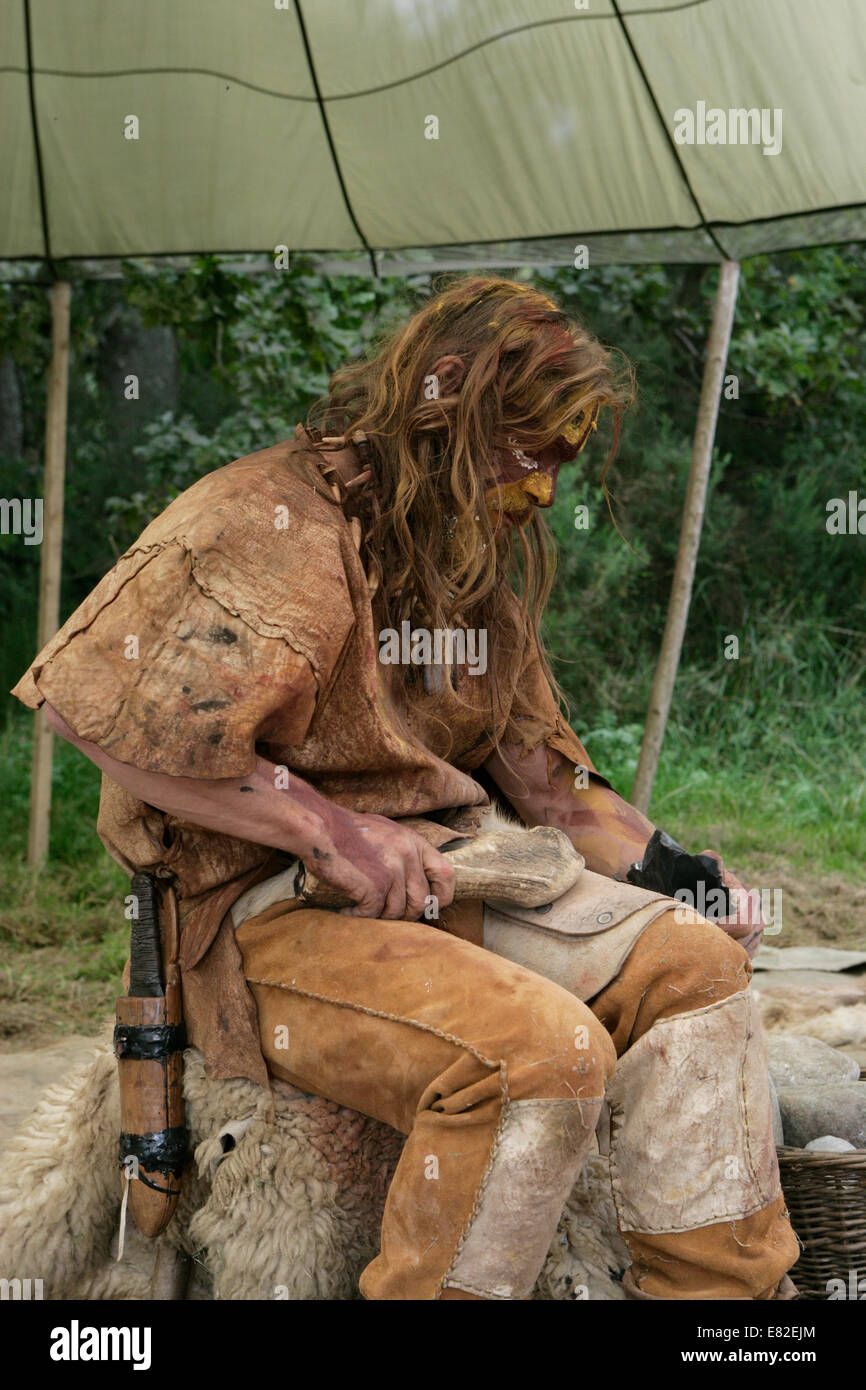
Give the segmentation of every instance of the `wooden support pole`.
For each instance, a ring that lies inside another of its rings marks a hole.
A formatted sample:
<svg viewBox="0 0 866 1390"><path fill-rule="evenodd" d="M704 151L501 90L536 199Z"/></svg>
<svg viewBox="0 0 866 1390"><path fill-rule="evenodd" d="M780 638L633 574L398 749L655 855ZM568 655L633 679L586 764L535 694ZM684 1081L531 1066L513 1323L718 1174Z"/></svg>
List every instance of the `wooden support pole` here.
<svg viewBox="0 0 866 1390"><path fill-rule="evenodd" d="M52 351L48 383L43 498L43 534L41 556L37 644L39 652L59 627L60 588L62 551L70 331L71 285L59 280L51 288L52 330ZM53 747L53 735L47 723L44 710L39 710L35 716L28 845L28 862L35 866L47 856L49 846Z"/></svg>
<svg viewBox="0 0 866 1390"><path fill-rule="evenodd" d="M723 261L720 267L719 280L709 336L677 557L665 628L653 681L639 760L630 798L632 805L647 815L671 703L687 622L705 509L714 440L725 367L733 324L740 267L736 261Z"/></svg>

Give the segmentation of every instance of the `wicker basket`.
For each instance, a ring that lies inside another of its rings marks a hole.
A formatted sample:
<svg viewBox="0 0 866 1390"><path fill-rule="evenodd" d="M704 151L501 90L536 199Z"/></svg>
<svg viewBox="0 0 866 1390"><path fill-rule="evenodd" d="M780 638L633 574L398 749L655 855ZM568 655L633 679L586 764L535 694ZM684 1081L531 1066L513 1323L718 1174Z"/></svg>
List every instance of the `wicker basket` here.
<svg viewBox="0 0 866 1390"><path fill-rule="evenodd" d="M846 1297L850 1297L853 1273L854 1296L858 1296L857 1281L863 1280L861 1293L866 1293L866 1149L842 1153L823 1153L785 1146L777 1150L783 1192L793 1227L802 1247L799 1261L789 1272L802 1298L828 1300L828 1280L842 1280Z"/></svg>

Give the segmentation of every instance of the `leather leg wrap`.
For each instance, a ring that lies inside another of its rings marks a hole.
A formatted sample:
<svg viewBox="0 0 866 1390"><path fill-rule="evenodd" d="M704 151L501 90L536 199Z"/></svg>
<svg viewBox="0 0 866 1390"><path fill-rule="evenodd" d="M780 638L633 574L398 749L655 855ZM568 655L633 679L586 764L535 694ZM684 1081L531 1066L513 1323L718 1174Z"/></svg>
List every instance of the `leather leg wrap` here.
<svg viewBox="0 0 866 1390"><path fill-rule="evenodd" d="M621 1229L642 1234L684 1231L722 1221L741 1219L767 1207L780 1192L764 1049L756 1003L749 991L743 991L706 1007L657 1022L618 1062L606 1093L611 1107L611 1180Z"/></svg>
<svg viewBox="0 0 866 1390"><path fill-rule="evenodd" d="M446 1276L444 1285L490 1299L522 1299L529 1295L542 1266L561 1213L579 1173L595 1133L602 1097L583 1099L531 1099L505 1102L492 1154L471 1219Z"/></svg>

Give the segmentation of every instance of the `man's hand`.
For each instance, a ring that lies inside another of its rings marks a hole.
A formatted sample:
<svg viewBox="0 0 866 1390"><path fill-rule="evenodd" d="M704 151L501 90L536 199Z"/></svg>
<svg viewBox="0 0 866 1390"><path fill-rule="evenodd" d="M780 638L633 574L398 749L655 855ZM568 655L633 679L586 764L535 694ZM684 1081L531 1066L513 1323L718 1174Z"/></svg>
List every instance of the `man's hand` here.
<svg viewBox="0 0 866 1390"><path fill-rule="evenodd" d="M762 933L767 924L761 910L758 895L750 892L734 874L724 866L721 856L715 851L708 849L701 852L716 860L722 872L722 882L728 888L734 912L726 918L716 920L716 924L740 943L752 959L759 948Z"/></svg>
<svg viewBox="0 0 866 1390"><path fill-rule="evenodd" d="M430 895L436 895L438 909L446 907L452 902L454 893L454 868L447 858L411 829L378 815L349 813L350 828L334 837L334 852L326 855L314 853L313 860L305 860L323 881L341 890L354 900L354 907L342 909L344 915L415 921L422 917Z"/></svg>

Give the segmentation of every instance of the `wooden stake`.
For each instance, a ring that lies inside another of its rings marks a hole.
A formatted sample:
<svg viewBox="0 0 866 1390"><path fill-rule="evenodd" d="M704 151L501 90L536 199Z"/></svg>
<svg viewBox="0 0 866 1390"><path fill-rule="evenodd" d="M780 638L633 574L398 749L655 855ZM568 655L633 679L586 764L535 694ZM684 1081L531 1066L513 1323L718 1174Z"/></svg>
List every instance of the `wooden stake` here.
<svg viewBox="0 0 866 1390"><path fill-rule="evenodd" d="M41 555L37 650L41 650L57 630L59 623L67 417L71 287L68 282L58 281L51 288L52 328L52 352L48 385L43 496L43 534ZM35 865L45 858L49 849L53 737L42 709L35 716L28 847L28 863Z"/></svg>
<svg viewBox="0 0 866 1390"><path fill-rule="evenodd" d="M739 274L739 263L725 260L720 267L719 281L709 336L677 557L665 628L651 690L640 756L630 798L632 804L645 815L648 810L673 693L687 621L703 522L716 426L726 361L733 323Z"/></svg>

